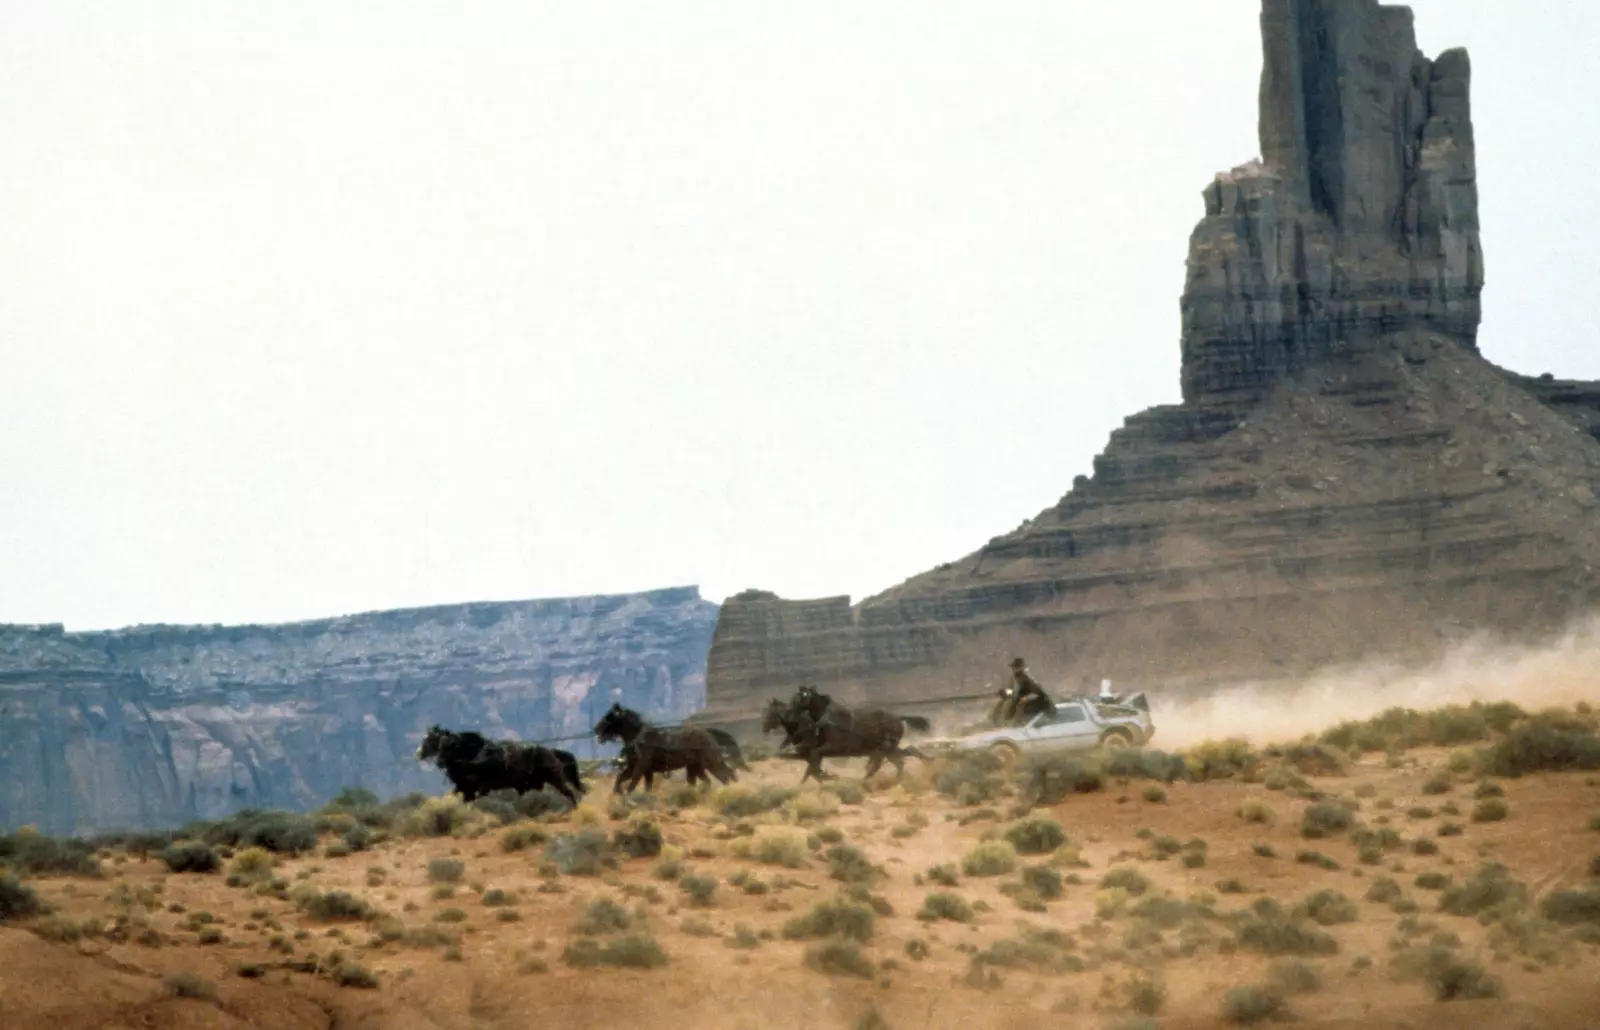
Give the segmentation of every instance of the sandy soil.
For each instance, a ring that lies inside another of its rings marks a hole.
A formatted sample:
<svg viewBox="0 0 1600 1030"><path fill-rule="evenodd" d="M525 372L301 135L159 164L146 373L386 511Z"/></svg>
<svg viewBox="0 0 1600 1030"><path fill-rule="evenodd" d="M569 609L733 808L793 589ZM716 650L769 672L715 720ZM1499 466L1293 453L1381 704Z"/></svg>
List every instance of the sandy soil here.
<svg viewBox="0 0 1600 1030"><path fill-rule="evenodd" d="M1072 883L1042 911L1024 911L1003 888L1018 876L963 876L953 889L915 882L931 865L954 862L1016 815L1008 798L989 803L993 819L928 789L927 773L913 762L901 787L882 776L859 802L803 824L808 833L832 826L884 871L871 890L892 907L861 951L878 966L871 979L817 973L803 959L812 942L783 939L784 923L842 890L816 852L794 870L737 856L745 846L709 804L651 813L688 872L719 879L711 908L692 908L680 888L655 876L657 858L627 859L598 876L542 876L543 848L503 852L498 826L475 838L397 838L346 857L281 860L275 874L298 886L350 891L413 928L435 926L461 935L458 951L379 940L374 922L319 923L278 897L225 885L222 875L171 875L160 861L114 857L103 880L62 878L31 881L62 919L106 921L131 910L164 936L158 947L94 936L60 943L41 922L0 928L0 1028L253 1027L275 1030L593 1028L985 1028L1142 1026L1123 985L1137 974L1165 991L1153 1023L1168 1028L1219 1026L1228 989L1263 981L1275 959L1217 946L1229 933L1217 918L1163 931L1159 940L1128 941L1138 922L1127 913L1097 919L1098 881L1111 867L1136 867L1155 884L1147 896L1211 899L1217 913L1240 910L1266 896L1290 907L1315 889L1332 888L1357 902L1356 920L1329 926L1339 951L1305 960L1320 972L1321 989L1287 999L1297 1027L1600 1028L1600 948L1547 929L1543 959L1490 945L1495 928L1437 911L1439 894L1413 885L1419 873L1440 872L1461 883L1487 861L1503 863L1537 894L1585 883L1600 837L1588 824L1600 810L1600 779L1584 774L1540 775L1502 783L1511 814L1501 822L1472 822L1473 777L1458 776L1448 794L1424 796L1421 785L1448 762L1445 751L1416 750L1397 769L1373 755L1342 776L1314 778L1315 789L1359 802L1358 821L1397 830L1408 843L1365 866L1348 837L1307 842L1299 833L1305 798L1255 782L1172 783L1163 802L1145 799L1146 780L1120 784L1032 812L1059 821L1072 841L1051 860ZM1499 999L1437 1002L1427 984L1399 976L1390 964L1405 916L1362 897L1377 877L1391 876L1418 905L1415 941L1448 932L1503 985ZM659 969L572 969L561 957L587 904L607 897L638 911L669 960ZM1064 929L1087 968L1063 972L991 967L998 980L970 982L971 953L1020 934L1023 927ZM325 977L284 967L336 949L379 975L377 989L340 988ZM554 835L584 822L610 831L625 824L607 815L610 782L600 780L578 813L544 825ZM916 918L928 893L943 888L981 906L971 924ZM1159 860L1145 828L1178 841L1204 840L1204 866L1187 867L1178 855ZM453 898L435 898L427 864L445 856L467 868ZM793 763L765 762L741 783L793 785L800 771ZM184 972L214 984L215 997L175 997L167 979ZM504 921L478 892L495 888L516 893L516 921ZM737 923L771 936L744 950L727 943ZM759 833L796 818L792 806L749 819ZM742 871L769 884L768 894L746 894L727 880ZM115 897L159 887L155 909L119 904ZM213 913L222 941L202 944L194 916ZM1253 800L1273 811L1271 824L1246 822L1238 811ZM1336 870L1295 861L1308 848L1333 858ZM292 957L267 946L280 933L294 940ZM1414 840L1436 841L1437 854L1413 854ZM258 979L236 975L251 962L268 967ZM435 922L449 908L466 913L461 923ZM1461 836L1437 836L1444 822L1462 826ZM1205 941L1190 950L1179 946L1191 930ZM912 940L927 946L925 959L907 955ZM835 799L811 793L807 800L825 810ZM860 777L848 762L837 764L845 780ZM1231 879L1247 893L1217 893Z"/></svg>

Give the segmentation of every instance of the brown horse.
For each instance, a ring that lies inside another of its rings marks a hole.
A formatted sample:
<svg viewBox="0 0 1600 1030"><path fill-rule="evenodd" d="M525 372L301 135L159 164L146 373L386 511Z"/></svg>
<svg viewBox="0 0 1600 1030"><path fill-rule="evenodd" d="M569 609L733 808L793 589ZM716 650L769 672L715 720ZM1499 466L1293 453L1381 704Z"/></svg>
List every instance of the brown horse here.
<svg viewBox="0 0 1600 1030"><path fill-rule="evenodd" d="M886 760L894 764L898 775L903 775L905 757L925 758L917 749L900 747L906 728L925 732L931 727L927 719L916 716L903 716L878 707L852 709L837 703L809 686L802 686L786 706L774 699L763 719L763 732L773 732L781 728L786 734L785 743L808 762L801 782L808 778L825 779L828 775L820 768L823 757L866 757L868 762L864 777L871 778Z"/></svg>
<svg viewBox="0 0 1600 1030"><path fill-rule="evenodd" d="M594 727L597 738L602 743L621 741L624 745L624 767L618 774L613 788L616 793L630 792L642 777L648 790L652 789L654 777L678 769L685 769L690 785L702 781L709 782L708 772L725 784L734 782L736 776L729 767L725 753L716 738L700 728L663 729L650 726L639 713L615 703Z"/></svg>

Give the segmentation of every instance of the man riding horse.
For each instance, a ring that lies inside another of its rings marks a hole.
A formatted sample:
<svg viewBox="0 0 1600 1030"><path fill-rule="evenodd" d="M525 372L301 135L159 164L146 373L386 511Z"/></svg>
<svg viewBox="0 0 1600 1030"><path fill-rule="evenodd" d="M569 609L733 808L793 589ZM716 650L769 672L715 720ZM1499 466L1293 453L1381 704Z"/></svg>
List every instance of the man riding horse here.
<svg viewBox="0 0 1600 1030"><path fill-rule="evenodd" d="M999 699L991 715L991 721L998 726L1022 725L1040 714L1054 711L1054 702L1027 670L1024 659L1017 657L1011 663L1011 683L997 692Z"/></svg>

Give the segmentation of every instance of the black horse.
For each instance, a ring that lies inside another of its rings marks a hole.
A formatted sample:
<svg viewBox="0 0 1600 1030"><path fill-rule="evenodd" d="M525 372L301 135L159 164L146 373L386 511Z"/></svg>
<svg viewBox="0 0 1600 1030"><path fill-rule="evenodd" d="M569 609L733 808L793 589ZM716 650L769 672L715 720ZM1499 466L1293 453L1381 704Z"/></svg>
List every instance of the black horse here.
<svg viewBox="0 0 1600 1030"><path fill-rule="evenodd" d="M886 759L894 765L898 775L903 775L905 757L926 758L914 748L900 746L905 730L927 731L930 727L928 720L917 716L903 716L875 707L852 709L837 703L809 686L803 686L787 705L774 698L764 714L762 732L769 733L782 729L785 735L784 745L808 763L802 780L829 778L820 765L823 757L867 757L868 763L864 776L869 778L879 770Z"/></svg>
<svg viewBox="0 0 1600 1030"><path fill-rule="evenodd" d="M736 777L718 740L705 730L694 728L663 729L652 726L639 713L615 703L593 728L600 743L623 742L623 765L616 778L614 792L630 792L642 777L647 790L652 789L654 777L680 768L685 770L690 784L709 780L708 773L724 783L733 783Z"/></svg>
<svg viewBox="0 0 1600 1030"><path fill-rule="evenodd" d="M435 725L429 727L416 754L420 761L432 760L445 774L467 802L500 789L512 789L519 793L552 787L575 805L584 789L573 755L537 745L511 741L489 740L475 731L449 731Z"/></svg>

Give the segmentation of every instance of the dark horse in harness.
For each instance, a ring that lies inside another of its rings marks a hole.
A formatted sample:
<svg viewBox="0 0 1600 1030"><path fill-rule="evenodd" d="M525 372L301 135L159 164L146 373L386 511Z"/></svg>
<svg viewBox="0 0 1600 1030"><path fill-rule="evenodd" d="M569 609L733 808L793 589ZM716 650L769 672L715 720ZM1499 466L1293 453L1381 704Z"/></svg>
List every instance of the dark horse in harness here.
<svg viewBox="0 0 1600 1030"><path fill-rule="evenodd" d="M709 780L708 773L725 784L736 780L720 742L710 732L696 728L665 729L652 726L638 713L615 703L595 725L594 731L600 743L623 742L623 766L616 778L614 792L629 792L643 777L647 790L652 789L654 778L680 768L685 770L690 784Z"/></svg>
<svg viewBox="0 0 1600 1030"><path fill-rule="evenodd" d="M512 789L519 793L552 787L575 805L584 788L574 756L565 751L513 741L489 740L477 732L445 730L435 725L429 727L416 754L418 760L432 760L445 774L467 802L501 789Z"/></svg>
<svg viewBox="0 0 1600 1030"><path fill-rule="evenodd" d="M914 748L900 746L905 730L927 731L930 727L928 720L918 716L902 716L877 707L852 709L834 702L832 698L808 686L802 686L787 704L773 698L765 712L762 727L764 734L782 730L785 734L784 746L807 761L807 769L801 780L829 778L821 766L821 759L827 757L867 757L868 763L864 776L869 778L879 770L886 759L894 765L898 775L903 775L905 757L926 758Z"/></svg>

